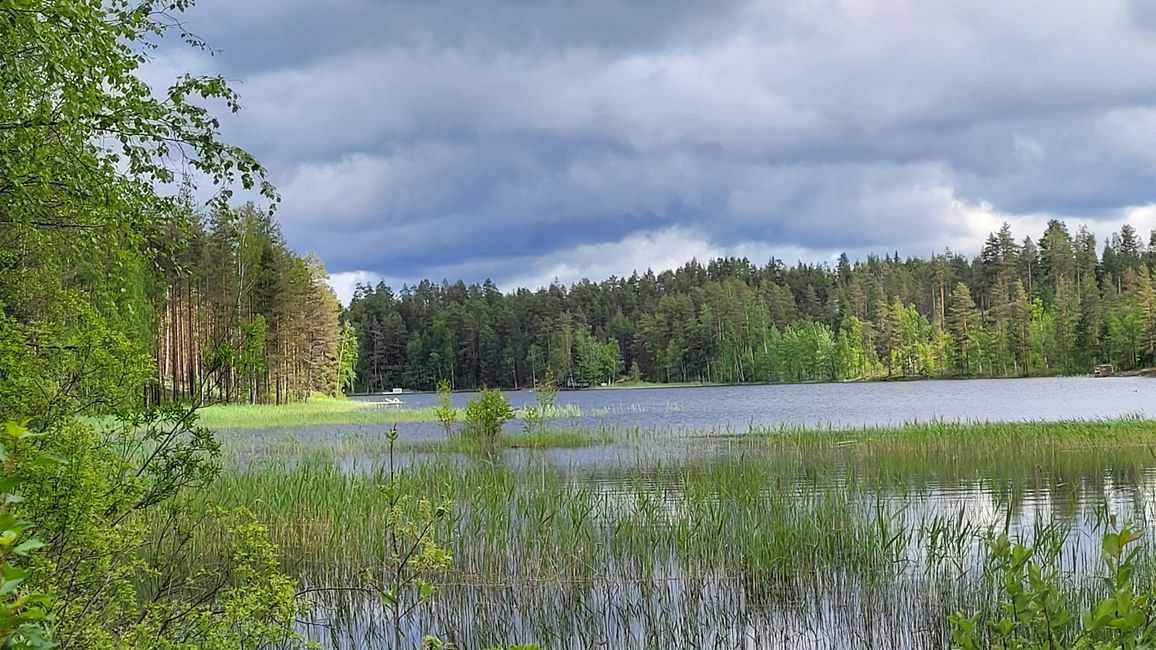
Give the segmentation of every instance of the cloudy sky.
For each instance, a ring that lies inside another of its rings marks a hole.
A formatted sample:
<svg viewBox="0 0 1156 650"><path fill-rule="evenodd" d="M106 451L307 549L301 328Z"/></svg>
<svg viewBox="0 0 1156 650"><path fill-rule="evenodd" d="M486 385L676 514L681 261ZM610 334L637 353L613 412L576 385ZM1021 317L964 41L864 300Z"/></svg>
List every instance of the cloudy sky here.
<svg viewBox="0 0 1156 650"><path fill-rule="evenodd" d="M356 281L494 280L504 289L674 267L692 258L742 254L761 264L773 255L789 263L896 250L905 255L925 255L948 248L972 254L1005 219L1018 237L1038 237L1049 217L1087 225L1102 238L1129 221L1146 236L1156 222L1156 5L1145 0L971 0L791 0L759 1L550 0L201 0L186 17L186 27L209 41L216 54L165 48L149 74L189 70L228 76L242 96L243 111L225 122L226 136L264 161L285 200L277 213L292 247L321 254L343 299Z"/></svg>

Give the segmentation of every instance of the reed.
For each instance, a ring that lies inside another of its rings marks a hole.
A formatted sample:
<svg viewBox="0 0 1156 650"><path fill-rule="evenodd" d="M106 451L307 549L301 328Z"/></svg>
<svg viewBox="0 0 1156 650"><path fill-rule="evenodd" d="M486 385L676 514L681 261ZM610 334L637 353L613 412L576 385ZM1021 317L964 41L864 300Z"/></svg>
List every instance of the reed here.
<svg viewBox="0 0 1156 650"><path fill-rule="evenodd" d="M1004 532L1043 550L1075 602L1090 603L1103 595L1098 545L1089 541L1122 520L1144 529L1152 505L1152 422L1129 419L1045 424L930 423L891 428L812 431L779 429L727 436L656 431L547 433L559 447L567 434L617 451L593 466L560 466L547 448L516 456L437 443L401 451L401 487L416 498L455 504L434 533L453 554L452 566L429 577L443 588L435 604L409 620L411 636L430 631L474 647L532 640L544 647L636 646L877 647L943 647L951 644L948 614L961 610L994 617L999 585L985 569L984 541ZM372 435L343 446L269 454L258 463L236 464L192 503L206 521L219 510L245 506L266 523L288 566L309 586L352 587L370 578L387 554L386 503L378 486L385 481L386 459L365 452ZM351 590L315 593L317 616L329 625L316 636L338 647L387 646L381 609ZM209 525L185 555L204 559L222 551ZM1136 567L1139 580L1152 578L1154 545L1144 538Z"/></svg>

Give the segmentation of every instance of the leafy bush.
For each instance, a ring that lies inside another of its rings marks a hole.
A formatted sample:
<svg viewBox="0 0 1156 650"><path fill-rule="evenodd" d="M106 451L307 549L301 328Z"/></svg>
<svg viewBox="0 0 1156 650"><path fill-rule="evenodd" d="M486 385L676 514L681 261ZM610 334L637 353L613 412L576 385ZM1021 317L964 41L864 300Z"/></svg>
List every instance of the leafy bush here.
<svg viewBox="0 0 1156 650"><path fill-rule="evenodd" d="M445 517L451 506L449 499L434 503L427 499L415 499L405 488L394 461L398 432L396 425L387 433L389 466L388 481L377 487L390 505L384 523L387 532L388 548L382 563L384 582L373 585L392 624L394 648L403 648L403 620L430 601L440 588L425 577L427 573L444 571L452 563L452 555L440 545L435 533L435 525ZM427 635L422 642L422 648L447 648L440 639Z"/></svg>
<svg viewBox="0 0 1156 650"><path fill-rule="evenodd" d="M497 439L505 423L514 417L514 411L500 391L496 389L483 389L478 397L469 401L465 410L465 418L464 433L473 438L486 441L493 441Z"/></svg>
<svg viewBox="0 0 1156 650"><path fill-rule="evenodd" d="M434 410L436 418L446 433L447 437L452 437L454 425L457 419L457 411L452 407L451 391L451 387L448 381L443 379L439 382L437 387L438 397L438 404Z"/></svg>
<svg viewBox="0 0 1156 650"><path fill-rule="evenodd" d="M269 644L287 648L303 646L294 629L303 605L297 598L297 582L283 573L265 531L247 512L198 515L181 496L210 483L217 475L218 444L208 431L195 426L195 413L175 405L125 416L122 422L102 430L75 419L55 422L47 435L24 434L27 443L8 446L4 480L19 478L22 499L10 502L10 516L35 523L29 530L45 543L45 552L29 554L23 583L30 591L54 595L46 614L54 639L62 648L141 648L258 647ZM206 530L215 531L221 551L189 556L189 545Z"/></svg>
<svg viewBox="0 0 1156 650"><path fill-rule="evenodd" d="M1108 591L1101 600L1083 611L1078 611L1062 588L1056 561L1059 546L1031 545L1010 542L1006 534L990 539L984 575L998 587L1001 599L985 626L978 615L966 616L961 613L950 616L954 646L966 650L979 650L983 648L1018 649L1067 649L1100 650L1156 647L1156 589L1137 590L1134 579L1138 548L1126 548L1141 537L1140 532L1125 528L1104 535L1101 546L1107 575L1102 580Z"/></svg>
<svg viewBox="0 0 1156 650"><path fill-rule="evenodd" d="M52 599L44 593L27 592L23 584L30 573L16 564L17 559L42 548L45 544L34 538L30 538L25 534L33 527L33 523L15 514L11 509L23 500L15 490L22 482L16 461L20 446L36 437L23 424L7 422L0 432L4 438L0 443L0 460L3 464L4 475L0 485L0 578L0 647L30 650L46 650L55 646L48 626L54 617L51 613ZM59 463L59 459L33 454L29 461Z"/></svg>

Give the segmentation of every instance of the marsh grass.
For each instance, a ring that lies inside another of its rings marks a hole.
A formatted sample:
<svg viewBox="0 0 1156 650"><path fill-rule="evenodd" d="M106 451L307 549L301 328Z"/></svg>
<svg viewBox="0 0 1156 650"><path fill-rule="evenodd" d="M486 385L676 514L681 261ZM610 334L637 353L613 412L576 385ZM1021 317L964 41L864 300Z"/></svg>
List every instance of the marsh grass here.
<svg viewBox="0 0 1156 650"><path fill-rule="evenodd" d="M957 423L941 422L915 423L893 427L810 430L794 428L754 429L740 444L765 448L814 475L840 475L856 480L899 483L916 488L939 481L1000 481L1002 477L1015 477L1015 481L1072 485L1106 471L1135 479L1144 468L1156 465L1156 422L1136 417L1113 420L1084 420L1049 422L990 423Z"/></svg>
<svg viewBox="0 0 1156 650"><path fill-rule="evenodd" d="M555 430L503 433L495 441L462 436L432 441L401 443L398 448L406 452L443 453L457 453L470 455L491 453L506 449L567 449L607 445L614 441L614 437L607 431Z"/></svg>
<svg viewBox="0 0 1156 650"><path fill-rule="evenodd" d="M435 609L412 621L413 629L444 633L479 646L531 639L544 647L640 646L680 647L943 647L951 644L946 615L959 610L992 617L997 585L983 572L982 541L1002 531L1036 544L1059 569L1075 602L1090 602L1102 594L1095 534L1122 520L1146 528L1154 496L1153 422L1134 418L1115 421L993 424L934 423L850 430L755 430L746 434L677 436L647 432L551 432L551 446L607 440L656 450L618 463L584 469L557 467L544 449L523 462L442 444L411 447L402 487L419 498L449 499L456 505L435 531L455 555L451 568L431 577L444 587ZM381 565L388 541L384 530L383 463L335 449L308 451L292 462L276 459L228 472L190 505L204 513L245 506L267 525L287 564L311 585L355 585ZM350 593L326 592L317 605L337 630L337 646L358 647L383 628L372 607ZM189 558L214 557L220 543L207 531L186 554ZM1137 577L1150 580L1154 543L1144 538ZM665 453L668 446L685 446L682 455Z"/></svg>

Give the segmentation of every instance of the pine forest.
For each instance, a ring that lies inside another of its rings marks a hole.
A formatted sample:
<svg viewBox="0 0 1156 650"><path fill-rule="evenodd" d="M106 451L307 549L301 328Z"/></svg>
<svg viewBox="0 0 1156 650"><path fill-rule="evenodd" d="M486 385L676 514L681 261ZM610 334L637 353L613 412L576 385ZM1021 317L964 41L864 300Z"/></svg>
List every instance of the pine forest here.
<svg viewBox="0 0 1156 650"><path fill-rule="evenodd" d="M1054 219L1038 239L1017 239L1007 224L989 236L975 259L948 251L925 259L889 254L852 262L843 254L834 266L799 263L790 267L775 259L763 264L737 258L690 262L674 271L635 273L629 277L503 293L491 282L472 284L424 281L396 292L386 285L359 286L345 315L359 339L355 389L360 392L388 391L392 388L429 389L444 378L457 388L529 386L549 372L565 386L587 386L624 381L729 383L827 381L914 377L996 377L1088 374L1096 364L1111 363L1118 372L1156 365L1156 300L1152 272L1156 262L1156 235L1145 245L1133 226L1125 225L1101 246L1083 225L1074 232Z"/></svg>

